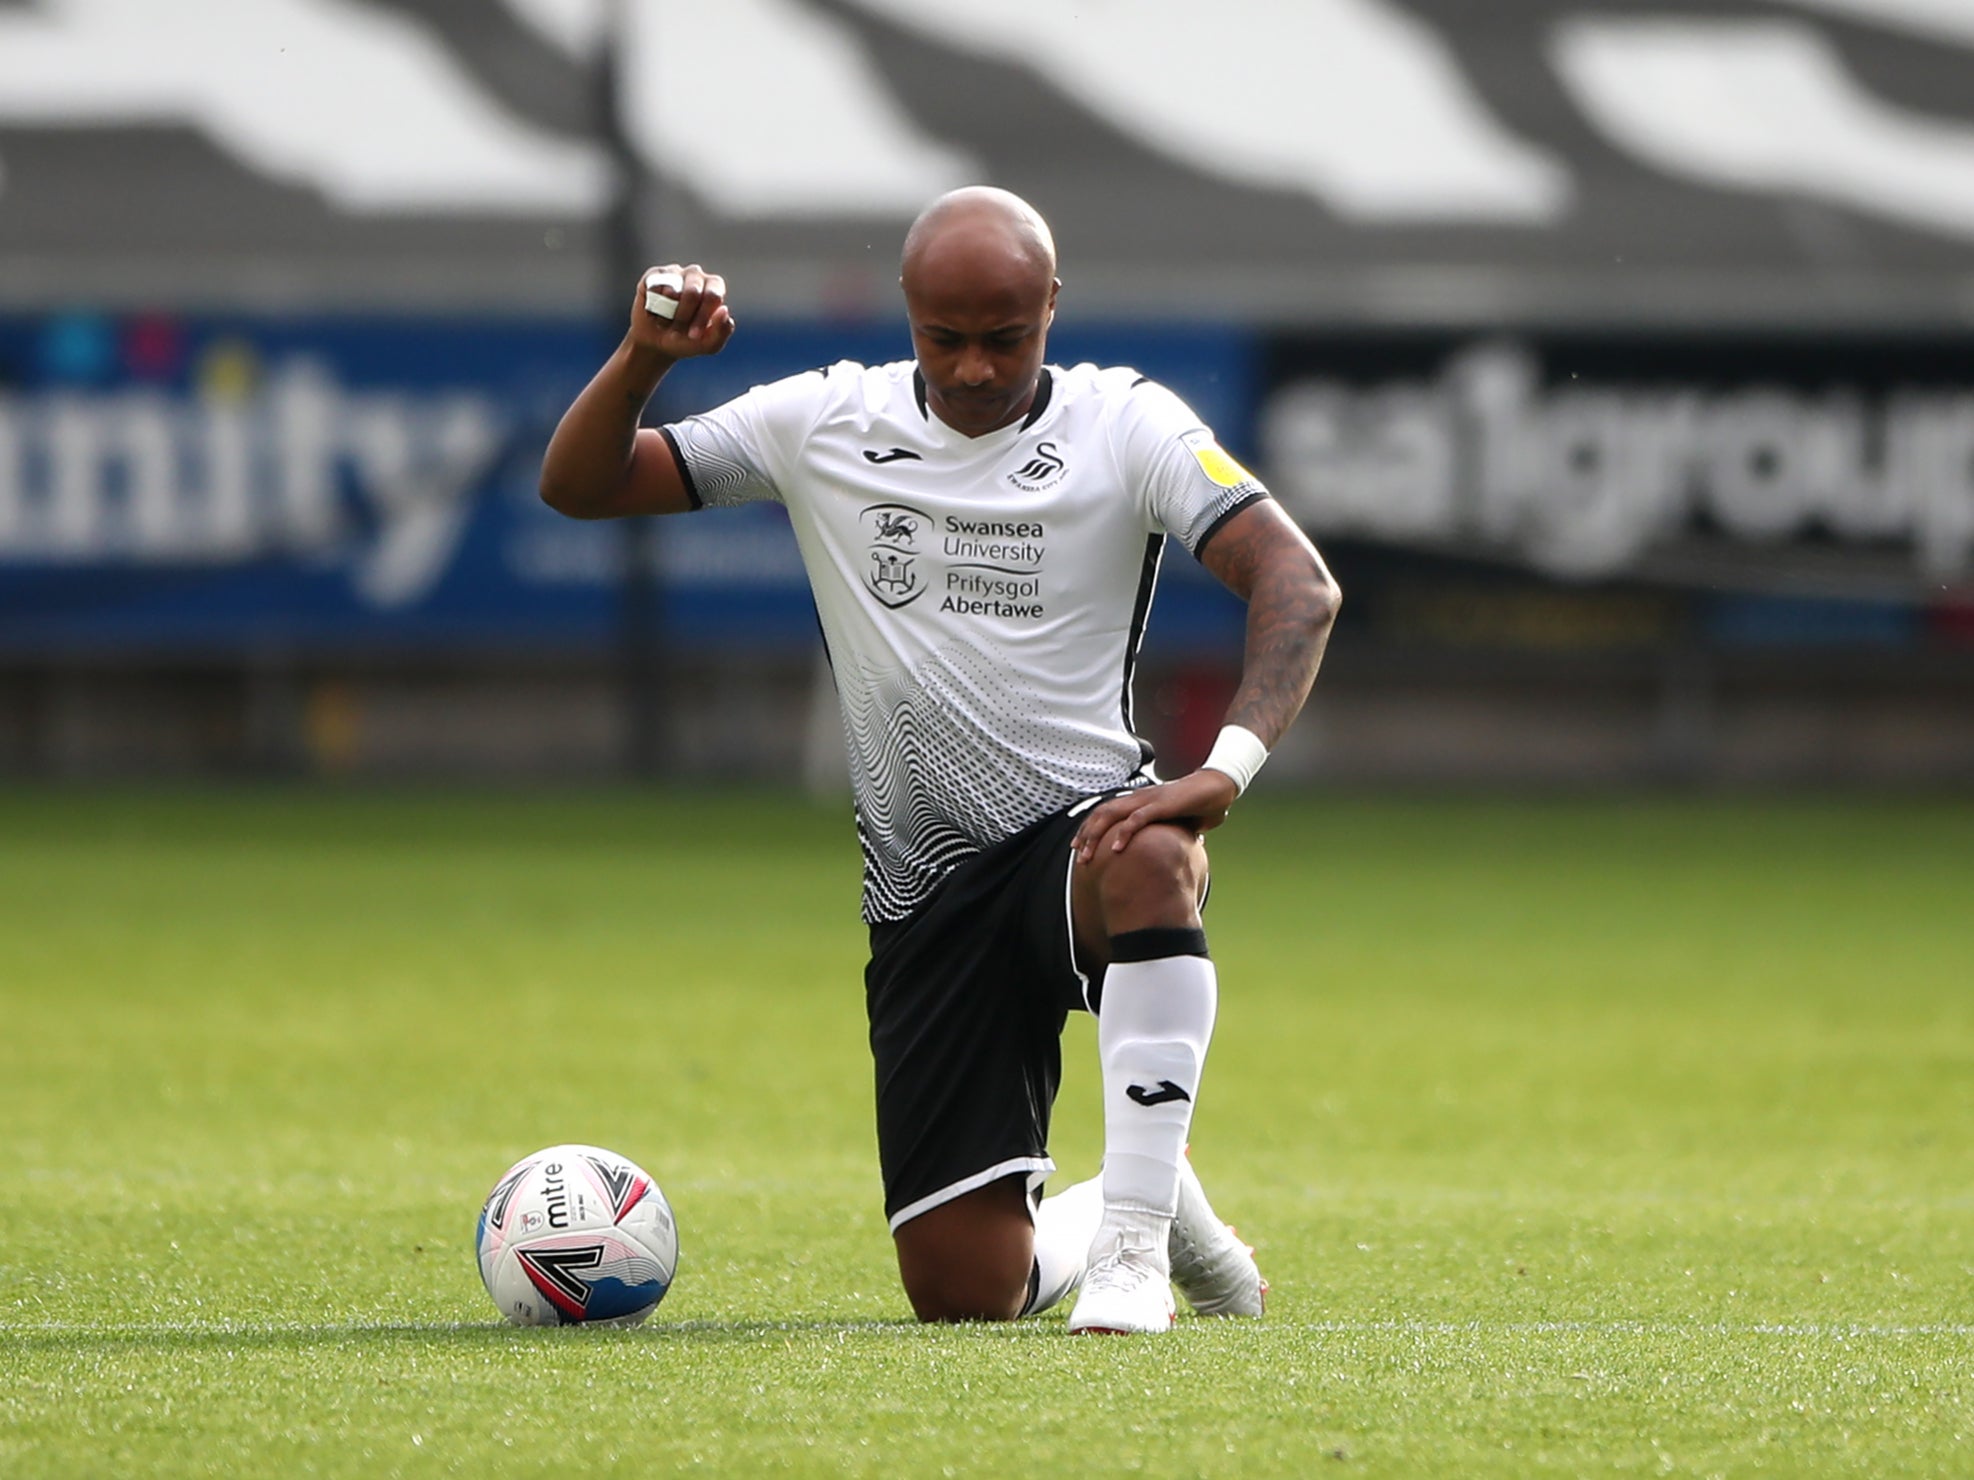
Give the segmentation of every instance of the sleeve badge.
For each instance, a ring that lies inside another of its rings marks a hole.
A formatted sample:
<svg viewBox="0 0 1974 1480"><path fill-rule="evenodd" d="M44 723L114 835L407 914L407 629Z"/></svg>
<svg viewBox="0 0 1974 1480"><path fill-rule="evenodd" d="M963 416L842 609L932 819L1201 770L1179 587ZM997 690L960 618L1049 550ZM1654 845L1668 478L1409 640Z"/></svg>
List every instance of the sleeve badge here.
<svg viewBox="0 0 1974 1480"><path fill-rule="evenodd" d="M1207 477L1218 486L1231 489L1246 486L1258 486L1258 481L1245 467L1219 446L1212 433L1203 427L1183 434L1181 440Z"/></svg>

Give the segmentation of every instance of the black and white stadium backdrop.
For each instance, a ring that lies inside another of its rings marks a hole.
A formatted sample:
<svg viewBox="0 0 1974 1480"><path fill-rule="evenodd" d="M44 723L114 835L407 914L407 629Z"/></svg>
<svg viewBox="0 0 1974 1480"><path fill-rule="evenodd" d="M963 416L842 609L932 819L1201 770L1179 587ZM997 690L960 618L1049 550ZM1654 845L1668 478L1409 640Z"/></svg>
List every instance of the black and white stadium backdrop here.
<svg viewBox="0 0 1974 1480"><path fill-rule="evenodd" d="M1936 329L1974 319L1974 4L1937 0L1216 0L1207 41L1193 0L1076 6L1037 0L567 0L0 0L0 307L31 312L59 304L213 310L594 310L610 267L609 207L622 183L638 184L646 251L718 264L752 311L809 319L894 311L897 238L923 200L961 182L989 180L1031 196L1054 221L1064 250L1067 314L1156 314L1257 324L1742 326ZM623 149L600 139L596 57L619 63ZM678 66L680 35L718 54L717 66Z"/></svg>
<svg viewBox="0 0 1974 1480"><path fill-rule="evenodd" d="M806 332L812 358L903 352L895 269L902 230L927 197L983 179L1026 193L1053 219L1064 255L1059 351L1133 361L1186 393L1342 563L1358 623L1422 581L1526 586L1536 612L1613 595L1713 632L1940 634L1965 629L1974 503L1974 0L1216 0L1207 51L1192 0L1084 6L1029 0L719 0L715 67L677 66L676 36L704 36L704 4L669 0L0 0L0 648L222 642L253 611L285 642L604 631L613 550L542 519L529 486L543 418L599 353L586 328L629 307L609 213L621 187L635 186L641 255L700 259L728 275L747 333L690 384L732 390ZM802 632L799 573L774 531L726 524L671 537L681 591L777 575L775 616L719 630ZM598 133L598 57L616 60L623 148ZM1606 610L1590 631L1644 630ZM292 443L243 461L225 448Z"/></svg>

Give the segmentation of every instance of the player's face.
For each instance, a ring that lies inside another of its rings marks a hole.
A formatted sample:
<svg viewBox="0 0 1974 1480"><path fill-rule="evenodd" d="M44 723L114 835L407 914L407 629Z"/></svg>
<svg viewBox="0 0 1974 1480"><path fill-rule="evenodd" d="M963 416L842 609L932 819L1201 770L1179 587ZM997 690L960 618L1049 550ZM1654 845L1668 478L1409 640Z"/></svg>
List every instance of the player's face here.
<svg viewBox="0 0 1974 1480"><path fill-rule="evenodd" d="M922 273L906 282L907 309L915 351L930 406L943 423L968 436L980 436L1021 419L1032 403L1044 357L1058 283L1032 271Z"/></svg>

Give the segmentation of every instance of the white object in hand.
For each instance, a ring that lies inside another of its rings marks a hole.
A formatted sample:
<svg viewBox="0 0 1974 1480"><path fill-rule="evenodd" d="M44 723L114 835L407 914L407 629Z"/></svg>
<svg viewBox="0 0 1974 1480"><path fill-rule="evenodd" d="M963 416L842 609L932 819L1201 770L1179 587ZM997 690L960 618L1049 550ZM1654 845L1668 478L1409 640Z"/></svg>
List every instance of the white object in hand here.
<svg viewBox="0 0 1974 1480"><path fill-rule="evenodd" d="M680 274L667 272L655 274L646 280L644 304L647 312L668 320L675 318L679 306L676 298L664 295L659 289L668 287L674 294L683 288L683 278Z"/></svg>

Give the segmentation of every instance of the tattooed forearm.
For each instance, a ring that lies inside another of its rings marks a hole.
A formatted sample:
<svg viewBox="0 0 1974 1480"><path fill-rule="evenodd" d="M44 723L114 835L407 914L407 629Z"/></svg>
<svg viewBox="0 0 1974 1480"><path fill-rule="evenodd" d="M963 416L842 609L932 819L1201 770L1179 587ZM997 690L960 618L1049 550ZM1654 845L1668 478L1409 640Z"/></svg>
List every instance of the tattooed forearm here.
<svg viewBox="0 0 1974 1480"><path fill-rule="evenodd" d="M636 352L627 340L606 362L563 415L545 451L540 487L544 501L561 512L581 519L678 512L691 505L668 451L659 446L656 434L640 435L641 414L653 391L673 362L665 356Z"/></svg>
<svg viewBox="0 0 1974 1480"><path fill-rule="evenodd" d="M1342 596L1317 551L1273 501L1266 499L1241 512L1214 535L1201 555L1205 565L1248 604L1242 679L1226 716L1227 723L1244 726L1272 748L1291 725L1312 688Z"/></svg>

